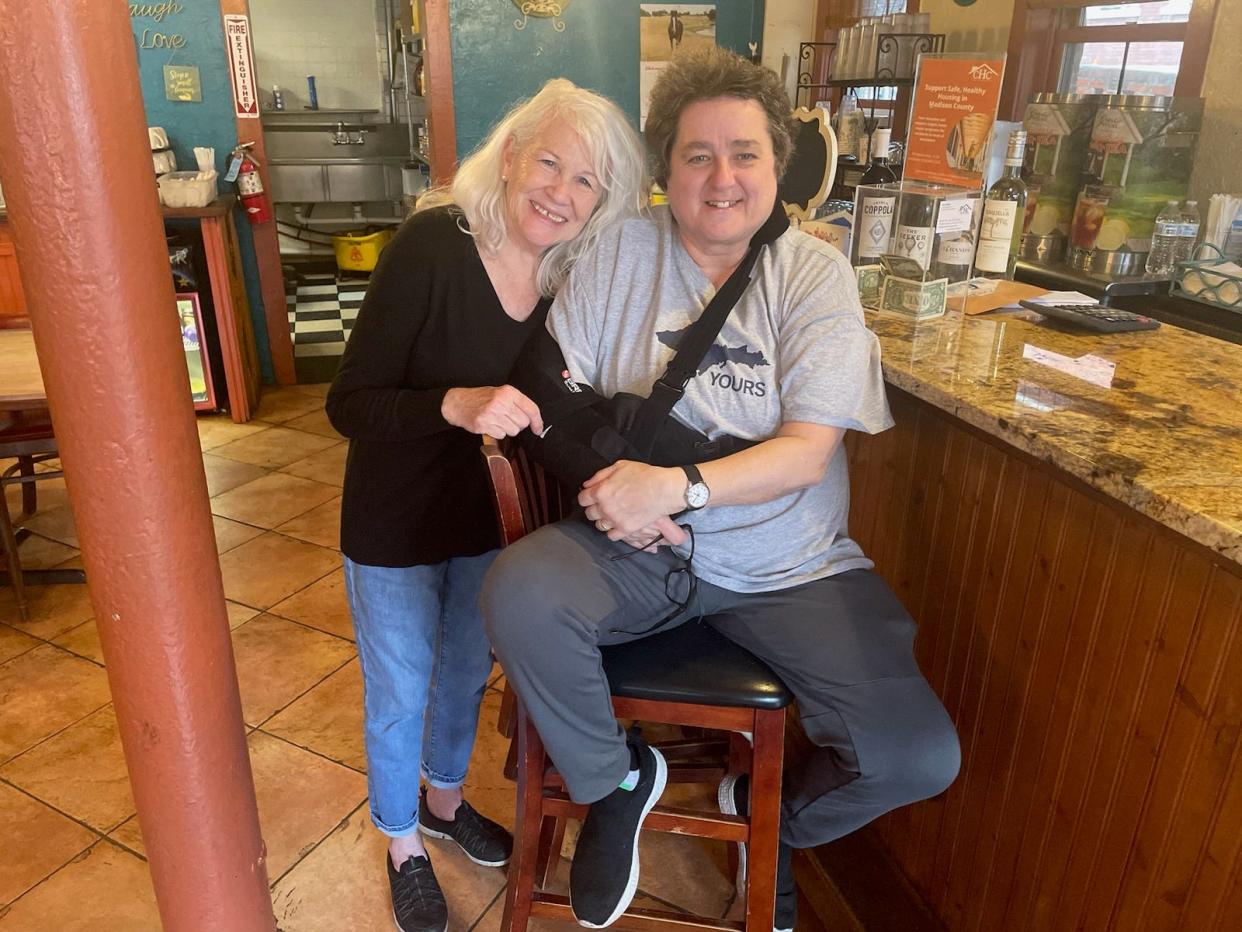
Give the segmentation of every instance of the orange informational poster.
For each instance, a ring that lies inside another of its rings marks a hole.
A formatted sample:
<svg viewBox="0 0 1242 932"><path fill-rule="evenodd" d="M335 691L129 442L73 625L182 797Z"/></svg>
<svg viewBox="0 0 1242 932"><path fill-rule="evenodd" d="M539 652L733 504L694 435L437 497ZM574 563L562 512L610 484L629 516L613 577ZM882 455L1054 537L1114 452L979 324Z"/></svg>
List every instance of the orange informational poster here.
<svg viewBox="0 0 1242 932"><path fill-rule="evenodd" d="M905 157L904 178L981 190L1003 77L1004 57L924 56L920 61Z"/></svg>

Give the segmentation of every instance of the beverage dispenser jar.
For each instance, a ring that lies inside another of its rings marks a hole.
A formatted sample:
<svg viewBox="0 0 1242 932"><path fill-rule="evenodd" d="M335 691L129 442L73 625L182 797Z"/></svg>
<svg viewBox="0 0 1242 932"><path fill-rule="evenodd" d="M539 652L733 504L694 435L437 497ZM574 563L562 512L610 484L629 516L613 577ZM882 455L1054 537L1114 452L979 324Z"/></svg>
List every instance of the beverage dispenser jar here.
<svg viewBox="0 0 1242 932"><path fill-rule="evenodd" d="M1169 199L1184 199L1188 190L1203 113L1202 98L1106 96L1094 118L1088 151L1087 182L1077 198L1071 231L1071 266L1085 271L1118 276L1142 274L1157 216Z"/></svg>
<svg viewBox="0 0 1242 932"><path fill-rule="evenodd" d="M1022 258L1050 264L1062 261L1065 257L1077 197L1086 165L1093 123L1101 98L1097 95L1038 93L1027 107L1023 122L1028 137L1023 174L1028 186L1027 216L1021 248Z"/></svg>

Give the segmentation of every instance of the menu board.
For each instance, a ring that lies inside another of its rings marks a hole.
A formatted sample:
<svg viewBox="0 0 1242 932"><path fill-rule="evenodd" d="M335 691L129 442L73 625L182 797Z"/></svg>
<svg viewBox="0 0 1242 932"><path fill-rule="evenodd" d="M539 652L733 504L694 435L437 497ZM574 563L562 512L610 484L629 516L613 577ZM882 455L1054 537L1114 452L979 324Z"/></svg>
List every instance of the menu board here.
<svg viewBox="0 0 1242 932"><path fill-rule="evenodd" d="M904 178L940 184L950 184L977 190L982 188L1003 76L1005 58L955 55L923 55L920 60L910 123L904 167Z"/></svg>

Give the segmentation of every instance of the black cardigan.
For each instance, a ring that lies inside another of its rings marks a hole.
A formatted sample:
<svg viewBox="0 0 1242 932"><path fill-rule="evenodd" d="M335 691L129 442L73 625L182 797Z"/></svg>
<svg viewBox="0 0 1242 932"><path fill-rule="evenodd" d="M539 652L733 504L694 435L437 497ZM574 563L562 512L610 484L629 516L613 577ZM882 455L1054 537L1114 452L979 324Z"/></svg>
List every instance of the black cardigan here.
<svg viewBox="0 0 1242 932"><path fill-rule="evenodd" d="M473 238L458 226L465 223L458 209L445 207L419 213L407 220L380 258L325 405L333 426L350 441L342 501L341 549L354 563L396 567L440 563L452 557L478 555L500 545L488 477L479 449L481 438L446 423L440 409L447 388L502 385L528 336L544 325L549 301L541 301L527 320L519 323L506 315L482 264Z"/></svg>

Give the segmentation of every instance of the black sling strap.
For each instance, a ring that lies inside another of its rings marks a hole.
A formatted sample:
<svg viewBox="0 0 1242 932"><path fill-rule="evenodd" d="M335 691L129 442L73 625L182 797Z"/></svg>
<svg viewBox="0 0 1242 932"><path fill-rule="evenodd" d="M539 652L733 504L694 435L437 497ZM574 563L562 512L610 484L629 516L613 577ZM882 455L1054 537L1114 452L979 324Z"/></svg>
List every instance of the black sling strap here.
<svg viewBox="0 0 1242 932"><path fill-rule="evenodd" d="M763 246L775 241L790 225L778 199L770 216L752 238L746 255L681 339L676 352L662 376L654 383L651 393L637 412L626 440L645 457L649 456L659 433L671 411L682 397L689 382L697 373L699 364L711 347L727 319L751 281L751 274Z"/></svg>

